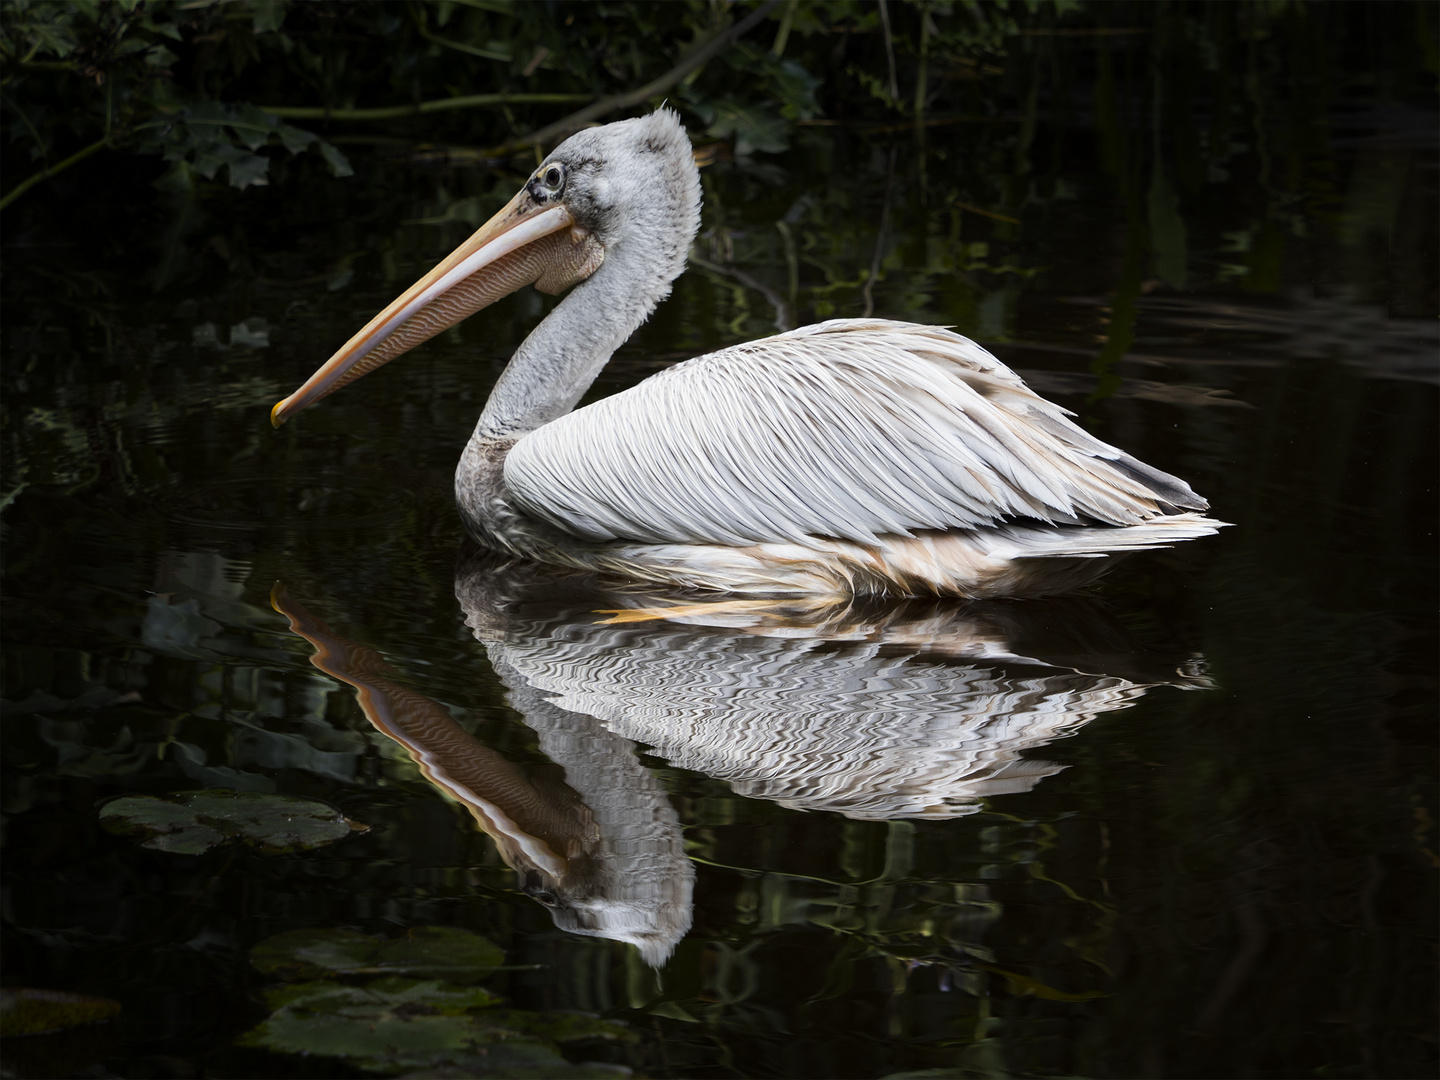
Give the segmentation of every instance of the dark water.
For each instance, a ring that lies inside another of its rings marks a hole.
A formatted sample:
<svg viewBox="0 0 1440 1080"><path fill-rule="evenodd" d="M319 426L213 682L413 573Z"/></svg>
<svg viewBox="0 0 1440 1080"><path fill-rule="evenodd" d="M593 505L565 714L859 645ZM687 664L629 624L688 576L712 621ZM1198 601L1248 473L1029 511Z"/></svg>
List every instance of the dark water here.
<svg viewBox="0 0 1440 1080"><path fill-rule="evenodd" d="M1410 1077L1434 1074L1435 821L1436 173L1433 111L1400 105L1310 109L1237 111L1224 147L1175 134L1088 103L897 133L812 126L786 157L707 168L705 221L690 272L596 386L604 395L685 356L819 318L865 313L949 324L985 344L1102 437L1191 482L1232 527L1216 537L1132 559L1079 599L983 605L913 602L838 610L694 608L671 620L618 621L606 612L672 602L484 561L464 547L450 492L453 465L499 367L551 300L519 294L273 432L266 412L352 332L504 200L517 176L375 156L349 182L316 176L244 195L212 191L157 211L142 181L123 178L92 206L38 201L8 234L4 404L4 982L116 998L122 1018L76 1035L6 1041L8 1076L361 1076L354 1063L235 1046L270 1010L247 950L280 932L341 927L389 938L417 926L466 927L502 945L511 966L486 982L519 1010L583 1010L628 1023L637 1042L567 1046L570 1060L621 1064L644 1076L875 1077L927 1069L948 1077ZM98 825L107 799L210 787L323 799L371 830L333 846L282 856L225 846L197 856L145 850ZM558 878L541 848L573 854Z"/></svg>

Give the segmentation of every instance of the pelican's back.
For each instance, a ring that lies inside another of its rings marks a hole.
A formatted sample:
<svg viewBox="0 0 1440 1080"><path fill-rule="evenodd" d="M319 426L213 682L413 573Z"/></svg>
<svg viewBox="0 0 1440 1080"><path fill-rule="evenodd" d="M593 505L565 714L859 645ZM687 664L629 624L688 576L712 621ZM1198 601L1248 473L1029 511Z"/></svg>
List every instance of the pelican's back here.
<svg viewBox="0 0 1440 1080"><path fill-rule="evenodd" d="M1179 479L1154 469L1083 431L980 346L944 328L875 320L836 320L719 351L676 366L634 387L562 418L522 438L509 453L503 475L519 508L582 540L743 546L774 541L817 547L835 539L873 545L884 537L910 537L919 531L981 530L1016 521L1063 525L1131 526L1208 505Z"/></svg>

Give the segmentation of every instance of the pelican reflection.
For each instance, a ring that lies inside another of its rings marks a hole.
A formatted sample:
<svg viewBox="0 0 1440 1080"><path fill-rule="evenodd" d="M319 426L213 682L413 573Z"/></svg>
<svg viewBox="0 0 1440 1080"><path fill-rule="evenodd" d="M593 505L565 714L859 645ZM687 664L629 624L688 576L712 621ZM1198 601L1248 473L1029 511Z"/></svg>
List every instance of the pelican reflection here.
<svg viewBox="0 0 1440 1080"><path fill-rule="evenodd" d="M650 965L661 965L691 926L694 868L684 853L681 822L658 778L635 754L638 746L678 767L724 781L739 795L864 820L952 818L980 811L988 799L1026 790L1065 767L1030 755L1104 713L1126 707L1156 685L1195 690L1209 685L1193 660L1143 655L1102 605L1081 599L1023 603L910 600L892 603L690 598L607 587L589 577L483 553L461 563L454 587L468 623L553 769L526 770L481 743L437 702L400 681L375 651L342 639L277 586L273 604L314 647L313 665L354 687L368 721L407 749L426 778L467 807L530 895L548 906L560 929L633 943Z"/></svg>
<svg viewBox="0 0 1440 1080"><path fill-rule="evenodd" d="M940 598L873 601L749 600L665 601L637 589L585 592L586 580L486 554L460 569L455 588L469 624L508 683L561 709L595 718L608 730L674 765L726 781L740 796L768 799L794 809L832 811L855 819L947 818L976 813L991 796L1025 791L1064 766L1022 756L1074 731L1101 714L1125 707L1159 684L1194 690L1211 685L1195 659L1144 656L1101 604L1076 598L1021 603L962 601Z"/></svg>

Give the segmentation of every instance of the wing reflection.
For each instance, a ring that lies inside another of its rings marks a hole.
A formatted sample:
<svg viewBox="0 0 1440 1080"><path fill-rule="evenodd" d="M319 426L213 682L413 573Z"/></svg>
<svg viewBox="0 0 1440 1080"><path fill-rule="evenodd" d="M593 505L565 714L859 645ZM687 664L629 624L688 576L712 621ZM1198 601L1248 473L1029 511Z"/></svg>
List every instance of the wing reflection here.
<svg viewBox="0 0 1440 1080"><path fill-rule="evenodd" d="M576 578L561 590L535 569L482 556L457 575L456 591L468 621L513 689L521 681L534 700L598 719L608 731L639 744L677 766L724 780L741 796L769 799L795 809L833 811L856 819L946 818L975 813L987 797L1026 790L1065 767L1021 755L1074 731L1099 714L1126 707L1156 684L1198 689L1210 685L1193 660L1177 663L1141 657L1116 621L1099 604L1081 599L1018 603L909 600L866 606L739 600L660 606L641 593L576 593Z"/></svg>
<svg viewBox="0 0 1440 1080"><path fill-rule="evenodd" d="M1210 685L1194 664L1143 656L1101 605L1081 599L1012 603L907 600L887 605L822 605L749 599L696 602L603 588L591 580L482 553L461 565L454 586L467 620L554 770L525 770L473 738L439 703L400 683L377 651L342 639L276 586L272 603L315 648L314 666L356 688L363 711L376 728L405 747L429 780L467 806L531 895L549 907L558 928L633 943L649 964L660 966L691 927L694 868L684 853L680 821L663 788L634 752L638 743L671 763L727 782L738 795L868 820L954 817L977 812L988 797L1028 790L1065 766L1022 756L1161 685L1198 689Z"/></svg>

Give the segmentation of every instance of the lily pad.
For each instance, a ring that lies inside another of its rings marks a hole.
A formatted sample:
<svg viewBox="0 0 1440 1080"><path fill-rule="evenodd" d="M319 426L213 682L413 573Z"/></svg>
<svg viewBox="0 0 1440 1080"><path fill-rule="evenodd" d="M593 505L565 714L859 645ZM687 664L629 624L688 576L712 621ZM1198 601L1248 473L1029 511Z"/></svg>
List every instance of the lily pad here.
<svg viewBox="0 0 1440 1080"><path fill-rule="evenodd" d="M381 943L380 939L355 931L339 929L318 928L292 931L273 936L251 948L250 961L257 970L290 981L310 979L338 973L349 974L373 972L373 961Z"/></svg>
<svg viewBox="0 0 1440 1080"><path fill-rule="evenodd" d="M485 1011L500 1000L484 989L430 980L386 978L359 987L333 982L312 982L285 986L269 993L267 999L274 1011L270 1017L239 1040L240 1045L288 1053L342 1057L363 1068L390 1072L444 1062L488 1044L528 1038L518 1031L485 1023Z"/></svg>
<svg viewBox="0 0 1440 1080"><path fill-rule="evenodd" d="M272 1016L241 1038L240 1045L286 1053L336 1057L367 1071L441 1077L551 1078L608 1080L631 1075L623 1066L571 1063L559 1054L556 1045L591 1040L631 1041L635 1037L624 1025L577 1013L538 1013L498 1008L501 998L470 984L502 966L504 951L481 935L455 927L419 927L390 940L349 930L320 928L286 932L262 941L251 950L250 961L258 970L292 981L266 992ZM358 985L333 977L386 975Z"/></svg>
<svg viewBox="0 0 1440 1080"><path fill-rule="evenodd" d="M503 1000L488 990L439 981L392 977L369 981L363 987L326 980L292 984L267 991L266 1000L273 1010L368 1017L383 1012L411 1017L426 1015L462 1016L474 1010L490 1008Z"/></svg>
<svg viewBox="0 0 1440 1080"><path fill-rule="evenodd" d="M542 1041L561 1044L591 1040L634 1042L637 1037L633 1031L622 1024L581 1013L567 1012L532 1012L508 1009L494 1009L486 1014L486 1022L508 1028Z"/></svg>
<svg viewBox="0 0 1440 1080"><path fill-rule="evenodd" d="M272 1016L240 1039L240 1045L280 1052L342 1058L359 1068L381 1072L423 1071L418 1075L496 1077L610 1078L630 1075L623 1067L600 1064L572 1064L560 1055L553 1044L594 1039L628 1040L634 1037L624 1026L579 1014L526 1012L493 1007L501 1000L484 989L441 981L392 977L372 980L360 986L325 980L291 984L266 992Z"/></svg>
<svg viewBox="0 0 1440 1080"><path fill-rule="evenodd" d="M512 1043L486 1047L483 1053L455 1055L403 1074L399 1080L521 1080L616 1080L634 1075L631 1070L621 1065L598 1063L571 1063L549 1048L534 1044Z"/></svg>
<svg viewBox="0 0 1440 1080"><path fill-rule="evenodd" d="M99 815L102 827L119 835L145 837L141 846L180 854L200 854L226 842L240 842L270 855L313 849L368 830L368 826L352 821L326 804L303 798L268 793L214 789L160 798L149 796L125 796L108 802Z"/></svg>
<svg viewBox="0 0 1440 1080"><path fill-rule="evenodd" d="M476 982L504 963L504 950L482 936L458 927L417 927L398 939L388 940L348 930L320 928L292 931L266 939L251 949L251 964L262 972L289 980L310 979L331 975L361 975L390 974L463 983Z"/></svg>
<svg viewBox="0 0 1440 1080"><path fill-rule="evenodd" d="M388 942L381 947L377 959L378 966L390 972L418 977L442 978L465 982L489 969L504 965L504 951L482 936L460 928L442 927L416 927L402 937Z"/></svg>
<svg viewBox="0 0 1440 1080"><path fill-rule="evenodd" d="M52 990L20 987L0 988L0 1036L39 1035L109 1020L121 1012L121 1004L110 999Z"/></svg>

